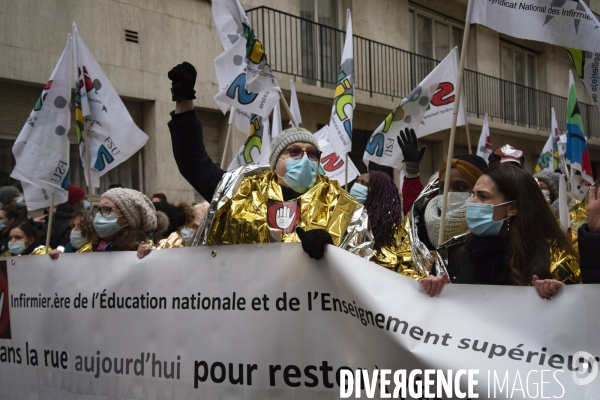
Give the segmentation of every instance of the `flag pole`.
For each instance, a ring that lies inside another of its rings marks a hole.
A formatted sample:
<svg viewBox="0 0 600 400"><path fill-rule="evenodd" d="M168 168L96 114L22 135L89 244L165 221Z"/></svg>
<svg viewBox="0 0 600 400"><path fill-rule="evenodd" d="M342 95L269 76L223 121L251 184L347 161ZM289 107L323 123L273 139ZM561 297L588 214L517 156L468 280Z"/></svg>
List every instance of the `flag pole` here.
<svg viewBox="0 0 600 400"><path fill-rule="evenodd" d="M89 137L85 128L85 126L83 130L84 140L85 151L86 167L86 171L88 183L89 197L90 209L93 213L93 187L91 177L91 172L89 146Z"/></svg>
<svg viewBox="0 0 600 400"><path fill-rule="evenodd" d="M55 194L51 192L50 206L48 220L47 234L46 238L45 247L45 254L48 254L48 250L50 242L51 234L51 229L53 220L54 210L54 206Z"/></svg>
<svg viewBox="0 0 600 400"><path fill-rule="evenodd" d="M298 125L295 119L287 102L281 91L280 87L279 89L280 99L286 111L287 112L291 122L292 122L293 127L297 128L299 126Z"/></svg>
<svg viewBox="0 0 600 400"><path fill-rule="evenodd" d="M472 7L471 2L469 2L466 18L463 38L461 55L459 65L459 71L457 79L455 98L453 109L453 115L450 136L446 163L445 180L445 186L443 194L442 209L438 240L438 245L442 245L445 234L446 215L451 166L455 140L457 119L459 110L463 85L464 66L470 26Z"/></svg>
<svg viewBox="0 0 600 400"><path fill-rule="evenodd" d="M348 152L346 152L345 155L345 168L346 166L345 173L345 190L348 191L348 184L349 186L348 177L348 172L349 168L348 163Z"/></svg>
<svg viewBox="0 0 600 400"><path fill-rule="evenodd" d="M471 155L472 153L472 149L470 135L469 126L468 121L464 121L466 122L465 125L467 141L468 150L468 154Z"/></svg>
<svg viewBox="0 0 600 400"><path fill-rule="evenodd" d="M232 124L229 124L229 125L226 138L225 145L224 149L223 154L220 165L221 169L225 168L224 167L225 160L225 156L227 155L228 148L232 131Z"/></svg>

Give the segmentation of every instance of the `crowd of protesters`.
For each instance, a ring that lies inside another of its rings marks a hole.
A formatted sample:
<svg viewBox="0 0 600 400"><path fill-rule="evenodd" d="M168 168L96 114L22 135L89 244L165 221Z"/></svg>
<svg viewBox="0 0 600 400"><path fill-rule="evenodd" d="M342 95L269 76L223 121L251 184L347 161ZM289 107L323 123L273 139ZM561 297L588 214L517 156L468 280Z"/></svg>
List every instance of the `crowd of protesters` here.
<svg viewBox="0 0 600 400"><path fill-rule="evenodd" d="M299 242L310 257L318 259L324 256L327 245L338 246L393 271L418 280L429 296L440 294L445 284L472 284L534 286L541 298L551 299L564 284L600 283L600 195L595 185L581 204L568 194L567 207L585 210L586 221L577 221L575 241L561 229L559 221L559 187L562 174L554 172L542 172L532 175L524 171L522 152L508 144L496 149L487 161L476 155L456 155L448 166L444 161L436 178L423 185L419 167L425 151L412 130L402 131L397 139L404 156L405 179L400 189L386 173L374 171L359 176L347 191L319 171L321 154L318 141L312 133L302 128L286 129L272 141L269 166L245 166L227 173L209 158L204 143L202 125L194 107L196 71L189 63L182 63L169 72L175 109L169 122L174 158L182 176L208 201L194 205L185 202L169 203L164 193L155 193L149 197L138 191L115 185L100 196L99 203L92 209L83 189L69 184L67 201L45 211L41 217L31 218L26 207L27 200L15 186L0 187L0 256L18 256L48 254L51 259L58 259L61 253L121 251L136 251L139 258L152 257L152 251L195 246L284 242ZM440 235L443 197L448 191L444 233Z"/></svg>

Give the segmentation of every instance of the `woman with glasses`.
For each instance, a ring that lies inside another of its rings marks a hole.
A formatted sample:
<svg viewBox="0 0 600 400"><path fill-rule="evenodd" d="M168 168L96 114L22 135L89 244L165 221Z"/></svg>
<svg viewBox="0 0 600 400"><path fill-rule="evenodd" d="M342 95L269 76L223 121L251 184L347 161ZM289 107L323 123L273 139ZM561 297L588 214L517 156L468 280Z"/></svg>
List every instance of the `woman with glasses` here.
<svg viewBox="0 0 600 400"><path fill-rule="evenodd" d="M166 214L157 211L151 201L143 194L135 190L123 188L115 188L109 190L102 195L93 223L95 234L92 240L92 252L107 251L136 251L141 242L154 241L156 236L167 229L169 223Z"/></svg>
<svg viewBox="0 0 600 400"><path fill-rule="evenodd" d="M569 240L560 228L539 187L533 176L518 167L506 164L500 165L486 169L475 185L470 201L467 205L466 220L471 233L465 243L463 256L450 259L448 269L469 277L462 283L474 283L496 285L535 286L540 296L549 300L566 283L582 283L578 257ZM431 276L420 280L426 292L431 295L439 294L447 278Z"/></svg>
<svg viewBox="0 0 600 400"><path fill-rule="evenodd" d="M10 229L8 237L8 250L0 255L2 257L28 255L34 255L45 254L45 247L39 244L36 230L33 226L26 222L23 222Z"/></svg>
<svg viewBox="0 0 600 400"><path fill-rule="evenodd" d="M226 173L209 158L203 142L202 126L194 108L196 71L191 64L184 62L171 70L168 75L172 83L172 97L176 104L169 123L174 156L181 174L205 199L212 200L213 207L208 211L207 223L202 232L201 243L212 245L302 241L304 250L313 258L321 258L326 244L339 245L345 233L352 228L350 223L353 213L361 208L354 198L342 189L336 181L332 181L319 173L321 155L317 138L307 130L300 128L288 129L275 138L271 144L270 167L250 165ZM261 142L248 141L245 154L247 163L252 165L253 148L262 146Z"/></svg>

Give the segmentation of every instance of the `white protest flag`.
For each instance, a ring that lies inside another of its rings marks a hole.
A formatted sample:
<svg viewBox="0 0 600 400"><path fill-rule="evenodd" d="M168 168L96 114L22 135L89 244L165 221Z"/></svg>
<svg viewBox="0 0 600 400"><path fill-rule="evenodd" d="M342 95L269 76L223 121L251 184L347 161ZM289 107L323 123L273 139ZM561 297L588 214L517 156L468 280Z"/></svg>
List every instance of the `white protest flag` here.
<svg viewBox="0 0 600 400"><path fill-rule="evenodd" d="M238 0L215 0L215 3L224 3L224 5L229 11L237 27L236 32L244 38L245 46L244 57L246 65L246 89L250 92L256 93L279 88L278 84L272 71L261 41L257 37L243 9ZM223 35L227 35L227 40L232 41L233 37L230 32L224 31L233 27L228 19L219 16L219 20L215 20L216 28L225 32L220 34L223 42ZM219 10L223 10L223 4L218 4ZM224 42L225 49L227 47Z"/></svg>
<svg viewBox="0 0 600 400"><path fill-rule="evenodd" d="M70 127L70 112L72 56L72 37L68 35L66 46L55 68L14 144L12 150L16 161L16 165L10 176L21 181L28 209L32 210L49 207L51 198L50 194L55 193L54 205L66 202L68 196L67 192L69 181L69 141L68 134Z"/></svg>
<svg viewBox="0 0 600 400"><path fill-rule="evenodd" d="M280 106L279 101L275 106L273 110L273 114L271 128L271 139L275 139L282 131L282 122Z"/></svg>
<svg viewBox="0 0 600 400"><path fill-rule="evenodd" d="M350 10L347 10L347 17L345 42L342 55L340 71L337 78L337 84L335 90L334 99L329 127L329 141L335 148L337 152L342 153L350 152L352 148L352 125L353 111L355 106L354 89L354 64L353 45L352 22Z"/></svg>
<svg viewBox="0 0 600 400"><path fill-rule="evenodd" d="M567 234L569 229L571 228L571 224L569 211L568 204L567 192L565 176L561 175L559 183L559 220L562 230Z"/></svg>
<svg viewBox="0 0 600 400"><path fill-rule="evenodd" d="M488 162L489 157L492 153L493 149L489 129L488 119L488 115L486 112L483 125L478 144L477 151L477 155L483 158Z"/></svg>
<svg viewBox="0 0 600 400"><path fill-rule="evenodd" d="M290 89L291 93L290 98L290 108L291 112L299 127L302 127L302 120L298 101L295 86L293 80L290 80ZM292 127L292 123L290 120L289 126Z"/></svg>
<svg viewBox="0 0 600 400"><path fill-rule="evenodd" d="M250 122L250 132L245 142L240 148L238 152L234 157L227 170L232 171L239 167L249 165L268 165L270 155L271 139L269 131L269 122L268 118L263 118L257 115L252 115Z"/></svg>
<svg viewBox="0 0 600 400"><path fill-rule="evenodd" d="M542 150L535 167L535 172L546 171L554 172L558 169L560 169L560 153L559 149L560 139L560 134L556 120L555 111L552 106L551 112L552 118L550 135ZM560 146L561 150L562 146Z"/></svg>
<svg viewBox="0 0 600 400"><path fill-rule="evenodd" d="M218 94L214 98L224 115L230 107L234 107L238 110L242 110L249 114L256 114L262 117L267 117L279 100L279 92L276 90L268 90L258 93L246 91L246 66L244 61L246 46L244 40L237 40L233 45L228 48L214 60L214 64L220 89Z"/></svg>
<svg viewBox="0 0 600 400"><path fill-rule="evenodd" d="M370 160L380 165L390 166L397 169L401 168L403 159L401 150L397 141L400 131L406 128L414 129L419 138L442 130L451 128L453 107L455 97L454 93L458 71L458 50L456 46L426 78L403 99L399 106L392 111L375 131L367 144L363 158L366 166ZM457 126L465 125L466 121L466 109L463 95L458 113Z"/></svg>
<svg viewBox="0 0 600 400"><path fill-rule="evenodd" d="M241 132L245 133L247 135L249 134L250 124L250 114L242 110L238 109L234 107L231 107L229 119L229 124L235 126L235 128Z"/></svg>
<svg viewBox="0 0 600 400"><path fill-rule="evenodd" d="M569 48L567 48L568 53L571 58L576 69L577 74L584 85L589 96L597 110L600 112L599 106L598 85L600 82L600 52L597 53Z"/></svg>
<svg viewBox="0 0 600 400"><path fill-rule="evenodd" d="M357 178L359 174L358 170L350 158L347 159L348 162L346 166L346 154L337 151L328 139L330 137L329 126L326 125L314 134L318 140L321 153L320 165L323 173L333 180L337 180L341 186L346 185L346 168L348 168L348 182L350 182Z"/></svg>
<svg viewBox="0 0 600 400"><path fill-rule="evenodd" d="M471 22L484 25L501 33L519 38L544 42L559 46L593 52L600 52L600 24L594 15L583 1L551 0L470 0L469 5L472 9Z"/></svg>
<svg viewBox="0 0 600 400"><path fill-rule="evenodd" d="M77 113L78 127L78 140L80 144L80 154L85 170L85 148L81 136L81 129L84 128L89 141L90 161L93 187L99 187L99 177L106 173L128 159L144 146L148 139L147 135L136 125L119 96L84 43L79 36L74 23L73 30L75 61L76 89L76 99ZM83 126L78 126L81 121L81 116L83 120Z"/></svg>

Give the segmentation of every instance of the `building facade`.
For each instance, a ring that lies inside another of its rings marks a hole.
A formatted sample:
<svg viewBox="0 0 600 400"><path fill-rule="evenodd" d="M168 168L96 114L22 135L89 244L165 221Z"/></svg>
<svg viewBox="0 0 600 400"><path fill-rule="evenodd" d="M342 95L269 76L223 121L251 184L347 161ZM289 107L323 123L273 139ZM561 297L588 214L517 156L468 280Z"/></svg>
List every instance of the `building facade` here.
<svg viewBox="0 0 600 400"><path fill-rule="evenodd" d="M177 64L187 60L198 69L195 103L203 124L207 149L213 160L226 166L244 140L244 135L234 129L227 148L228 117L222 114L213 99L219 88L212 61L223 51L212 19L211 2L206 0L38 0L0 1L0 71L0 180L5 184L14 164L11 147L59 58L72 22L76 22L80 35L125 103L135 121L149 137L148 143L138 154L103 177L99 194L111 184L120 183L148 194L164 192L170 200L198 200L199 196L181 176L174 161L167 123L174 108L167 72ZM455 46L461 47L467 3L463 0L241 0L242 4L263 43L280 85L289 101L289 81L293 80L298 94L304 127L314 132L329 122L334 88L342 50L345 27L345 10L350 8L353 17L356 89L352 158L361 172L368 170L361 160L365 146L372 132L401 100ZM550 107L555 106L560 128L564 130L569 69L572 64L565 49L547 44L511 38L479 25L472 25L468 41L465 86L471 146L474 153L485 114L489 114L491 135L494 147L509 143L525 152L525 169L531 172L550 131ZM595 177L600 173L600 120L583 86L577 80L577 89ZM449 129L421 139L428 148L422 164L423 178L428 178L444 161L449 142ZM74 134L72 136L71 174L73 183L85 187ZM455 154L467 153L467 133L463 126L457 130ZM383 169L398 178L398 172L371 164L370 169ZM591 2L592 11L600 11L600 3Z"/></svg>

